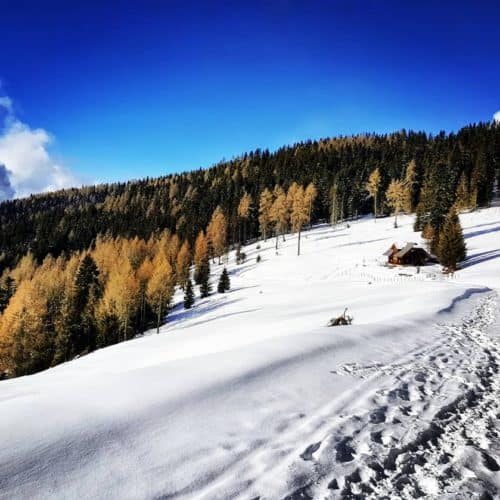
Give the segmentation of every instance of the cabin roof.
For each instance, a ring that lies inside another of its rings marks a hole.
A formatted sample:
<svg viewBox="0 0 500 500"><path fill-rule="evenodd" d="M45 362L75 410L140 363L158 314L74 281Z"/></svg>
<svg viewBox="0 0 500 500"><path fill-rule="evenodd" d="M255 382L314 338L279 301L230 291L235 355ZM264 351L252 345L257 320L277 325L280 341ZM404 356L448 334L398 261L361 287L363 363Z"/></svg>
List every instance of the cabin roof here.
<svg viewBox="0 0 500 500"><path fill-rule="evenodd" d="M397 258L401 258L414 248L416 244L411 242L407 242L405 246L396 253Z"/></svg>
<svg viewBox="0 0 500 500"><path fill-rule="evenodd" d="M398 258L402 258L412 250L417 250L422 251L426 254L428 254L427 251L416 243L412 242L407 242L402 248L394 243L383 255L388 256L394 255Z"/></svg>

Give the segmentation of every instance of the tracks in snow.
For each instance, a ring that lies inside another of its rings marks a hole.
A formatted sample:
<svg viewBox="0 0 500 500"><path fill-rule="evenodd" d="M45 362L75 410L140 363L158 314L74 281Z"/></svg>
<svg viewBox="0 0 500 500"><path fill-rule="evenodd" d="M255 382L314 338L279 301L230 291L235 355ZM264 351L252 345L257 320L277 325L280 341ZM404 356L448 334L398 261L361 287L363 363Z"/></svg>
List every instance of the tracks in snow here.
<svg viewBox="0 0 500 500"><path fill-rule="evenodd" d="M500 350L497 341L488 334L488 329L494 321L498 307L494 294L479 301L473 313L459 325L438 325L443 336L438 343L413 354L411 358L391 365L374 364L362 366L354 364L344 365L334 373L366 379L364 393L360 394L355 403L343 412L348 417L336 416L319 427L312 442L305 446L300 458L290 468L290 493L286 500L318 498L417 498L421 497L458 498L494 498L500 494ZM269 498L264 491L261 498Z"/></svg>

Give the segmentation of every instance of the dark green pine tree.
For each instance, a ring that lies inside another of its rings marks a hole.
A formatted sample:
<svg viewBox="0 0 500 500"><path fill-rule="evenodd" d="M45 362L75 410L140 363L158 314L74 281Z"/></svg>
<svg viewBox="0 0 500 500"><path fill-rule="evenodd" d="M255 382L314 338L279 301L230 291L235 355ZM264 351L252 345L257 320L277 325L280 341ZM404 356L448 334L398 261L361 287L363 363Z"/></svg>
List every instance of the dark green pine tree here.
<svg viewBox="0 0 500 500"><path fill-rule="evenodd" d="M440 162L437 166L437 174L434 179L433 194L431 204L429 222L433 230L434 235L431 241L430 248L432 253L438 255L439 240L442 233L445 222L452 206L455 200L454 199L455 188L449 186L454 186L451 169L444 163Z"/></svg>
<svg viewBox="0 0 500 500"><path fill-rule="evenodd" d="M194 304L194 296L193 285L191 279L188 279L187 282L184 295L184 308L186 309L190 309Z"/></svg>
<svg viewBox="0 0 500 500"><path fill-rule="evenodd" d="M99 271L95 262L88 253L83 259L77 271L74 284L75 288L74 300L71 308L70 339L73 356L87 350L93 350L95 347L95 340L96 331L94 317L87 306L101 296L101 288L99 278Z"/></svg>
<svg viewBox="0 0 500 500"><path fill-rule="evenodd" d="M211 291L211 287L209 279L210 277L210 266L208 258L201 267L200 270L200 292L201 298L208 297Z"/></svg>
<svg viewBox="0 0 500 500"><path fill-rule="evenodd" d="M0 288L0 315L7 306L15 290L15 284L13 278L7 276L4 283Z"/></svg>
<svg viewBox="0 0 500 500"><path fill-rule="evenodd" d="M221 274L218 285L218 289L217 289L219 293L224 293L230 289L230 279L226 268L224 266L224 268Z"/></svg>
<svg viewBox="0 0 500 500"><path fill-rule="evenodd" d="M447 215L444 225L439 238L439 243L437 251L437 256L447 272L453 272L458 268L458 264L466 258L466 247L459 219L457 214L454 208L452 208Z"/></svg>

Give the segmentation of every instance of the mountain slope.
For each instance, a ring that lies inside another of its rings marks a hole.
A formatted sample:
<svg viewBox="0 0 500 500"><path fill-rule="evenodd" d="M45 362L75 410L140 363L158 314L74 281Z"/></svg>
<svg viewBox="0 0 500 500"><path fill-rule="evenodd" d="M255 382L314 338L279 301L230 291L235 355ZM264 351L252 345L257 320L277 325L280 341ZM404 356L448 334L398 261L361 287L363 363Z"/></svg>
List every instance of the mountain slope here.
<svg viewBox="0 0 500 500"><path fill-rule="evenodd" d="M247 263L237 266L230 255L231 292L199 301L189 313L177 305L160 332L110 347L34 376L0 382L0 498L263 498L380 495L395 491L408 496L419 494L450 496L488 491L494 496L500 486L498 477L499 441L496 431L499 399L499 328L498 315L500 207L461 216L470 256L463 269L450 278L444 278L437 267L392 269L381 266L381 254L395 241L419 241L412 229L412 218L404 216L402 227L394 230L392 219L364 219L335 231L323 224L303 234L301 257L296 256L296 237L288 237L275 252L273 239L246 247ZM355 320L350 327L326 328L327 321L348 307ZM214 282L222 267L213 265Z"/></svg>

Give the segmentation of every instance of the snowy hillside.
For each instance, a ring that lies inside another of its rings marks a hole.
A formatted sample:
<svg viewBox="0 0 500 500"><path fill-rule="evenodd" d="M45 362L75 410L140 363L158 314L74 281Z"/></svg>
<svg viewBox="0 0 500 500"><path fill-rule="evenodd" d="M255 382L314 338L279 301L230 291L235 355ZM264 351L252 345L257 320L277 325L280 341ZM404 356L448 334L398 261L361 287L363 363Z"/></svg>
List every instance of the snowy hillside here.
<svg viewBox="0 0 500 500"><path fill-rule="evenodd" d="M301 257L296 256L296 236L289 236L275 253L275 239L244 247L248 261L238 266L230 255L231 292L223 295L214 293L187 313L177 304L161 331L98 351L37 375L0 382L0 499L93 498L142 499L165 498L337 498L427 495L431 498L470 498L473 492L492 498L500 494L500 341L499 300L496 290L500 288L500 206L461 216L469 256L464 268L446 279L436 266L421 268L385 268L383 254L393 242L420 241L412 229L412 217L401 217L401 227L393 229L393 219L365 219L335 230L324 224L303 233ZM326 328L329 319L342 313L346 306L355 319L350 327ZM212 266L214 290L222 266Z"/></svg>

